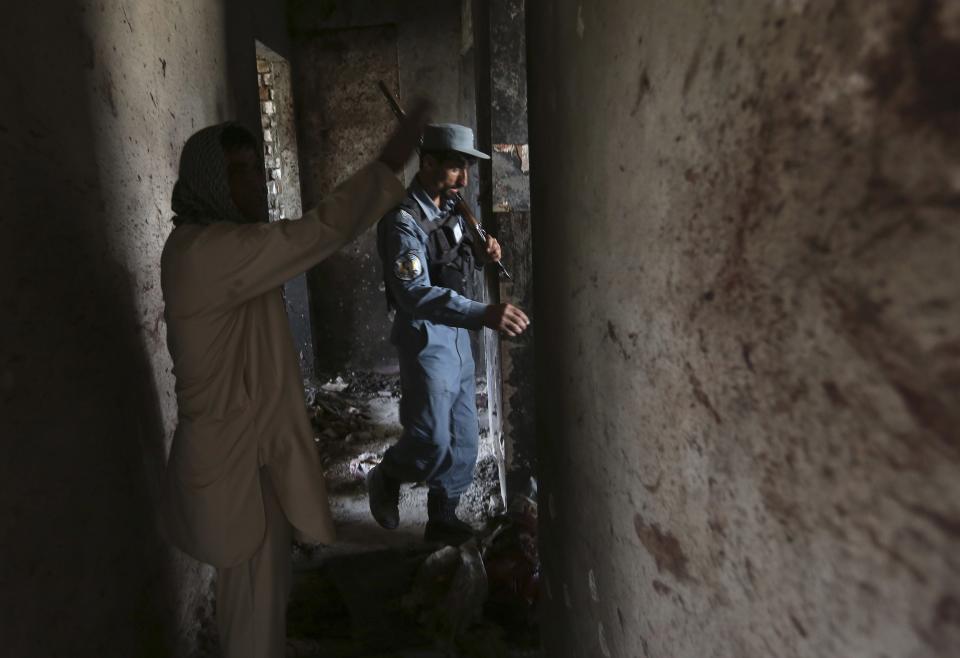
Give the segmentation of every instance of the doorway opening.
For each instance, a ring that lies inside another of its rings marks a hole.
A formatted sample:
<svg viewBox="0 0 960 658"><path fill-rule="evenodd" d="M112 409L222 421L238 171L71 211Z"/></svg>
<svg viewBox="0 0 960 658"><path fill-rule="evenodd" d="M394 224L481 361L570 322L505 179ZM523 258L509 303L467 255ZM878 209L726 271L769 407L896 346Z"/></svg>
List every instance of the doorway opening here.
<svg viewBox="0 0 960 658"><path fill-rule="evenodd" d="M267 185L269 221L300 218L303 213L296 121L293 97L292 66L288 60L261 42L256 40L256 69L263 143L263 160ZM285 284L283 288L284 302L298 356L301 373L307 377L313 373L314 355L310 316L310 304L306 276L301 274Z"/></svg>
<svg viewBox="0 0 960 658"><path fill-rule="evenodd" d="M499 279L489 267L476 273L466 295L483 303L508 302L531 309L531 267L525 107L507 107L491 88L491 63L517 54L491 48L489 23L495 10L479 2L446 3L426 14L413 3L372 2L361 8L296 17L290 54L304 209L319 202L347 177L373 159L397 122L379 87L381 80L402 105L421 95L433 101L435 123L458 123L474 129L478 148L492 156L492 167L472 166L463 196L475 214L499 240L513 280ZM401 434L399 360L390 338L393 318L387 312L384 277L373 229L308 272L315 365L306 392L339 540L334 547L299 546L296 584L291 602L290 637L317 648L318 636L363 625L401 644L422 640L424 630L397 615L398 601L416 591L417 574L439 547L424 543L428 490L424 483L402 486L399 528L390 532L380 528L370 515L365 476ZM486 328L472 334L481 442L473 482L461 498L457 515L477 529L481 572L466 570L460 575L474 583L479 572L487 595L469 601L485 628L507 638L511 657L538 644L534 612L539 564L536 552L536 480L533 460L532 339L504 339ZM310 630L317 621L317 600L329 603L322 632ZM435 600L420 606L442 615L453 607ZM410 185L419 167L414 159L404 173L404 183ZM508 112L513 125L525 128L505 135L501 128ZM515 7L500 18L505 25L523 13Z"/></svg>

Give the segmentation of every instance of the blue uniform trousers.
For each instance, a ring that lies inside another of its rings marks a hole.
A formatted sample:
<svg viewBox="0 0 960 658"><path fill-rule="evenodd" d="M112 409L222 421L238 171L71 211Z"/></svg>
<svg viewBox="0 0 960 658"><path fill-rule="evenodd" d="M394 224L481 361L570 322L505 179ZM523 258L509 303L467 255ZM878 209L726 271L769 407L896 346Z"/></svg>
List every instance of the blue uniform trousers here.
<svg viewBox="0 0 960 658"><path fill-rule="evenodd" d="M400 419L404 429L401 437L385 454L383 464L386 475L405 482L426 482L431 489L441 491L451 498L462 494L472 482L478 451L478 421L476 407L475 370L468 330L423 321L395 329L394 336L399 355L401 384Z"/></svg>

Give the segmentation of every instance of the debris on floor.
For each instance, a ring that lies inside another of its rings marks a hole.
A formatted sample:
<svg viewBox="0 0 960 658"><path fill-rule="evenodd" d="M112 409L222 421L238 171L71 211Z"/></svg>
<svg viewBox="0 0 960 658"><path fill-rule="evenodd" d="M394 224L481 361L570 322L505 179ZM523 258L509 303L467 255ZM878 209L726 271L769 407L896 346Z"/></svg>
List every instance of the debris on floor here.
<svg viewBox="0 0 960 658"><path fill-rule="evenodd" d="M538 642L536 609L539 592L539 561L536 536L537 504L533 497L519 495L511 506L510 514L497 516L479 537L459 547L444 547L429 556L420 568L411 591L403 600L404 607L418 621L423 632L433 639L435 646L465 658L488 658L507 655L509 645L536 646Z"/></svg>
<svg viewBox="0 0 960 658"><path fill-rule="evenodd" d="M350 472L359 480L365 480L370 471L382 461L382 455L375 453L365 452L350 461Z"/></svg>
<svg viewBox="0 0 960 658"><path fill-rule="evenodd" d="M536 607L539 594L540 566L537 538L538 511L535 482L527 494L515 494L511 503L509 514L495 519L492 532L482 541L483 557L488 579L489 598L486 608L487 616L513 634L527 635L536 633Z"/></svg>
<svg viewBox="0 0 960 658"><path fill-rule="evenodd" d="M366 498L365 479L368 472L382 459L385 452L398 438L402 430L399 420L400 385L398 376L360 371L354 371L306 381L305 390L308 414L313 425L315 442L325 473L331 505L342 536L351 542L396 545L403 539L418 540L426 519L426 487L406 484L401 493L401 532L386 535L374 525L368 524L369 514ZM461 498L459 515L478 530L493 516L504 511L499 492L499 476L492 448L492 438L483 429L485 395L478 395L481 421L481 438L478 463L473 484ZM486 385L479 379L478 390L483 391Z"/></svg>
<svg viewBox="0 0 960 658"><path fill-rule="evenodd" d="M365 373L351 373L346 379L341 375L322 381L306 381L305 390L308 413L315 432L315 441L326 474L329 492L333 497L358 498L364 495L365 474L382 459L383 451L399 436L401 428L398 422L399 382L396 377L378 376Z"/></svg>
<svg viewBox="0 0 960 658"><path fill-rule="evenodd" d="M487 578L480 552L474 541L459 547L444 547L428 556L419 569L411 591L403 600L404 609L414 617L425 631L445 645L450 645L468 629L481 621L483 610L487 597Z"/></svg>
<svg viewBox="0 0 960 658"><path fill-rule="evenodd" d="M366 658L370 657L505 658L537 656L538 637L535 617L536 587L530 588L530 568L516 566L527 558L516 553L514 523L503 516L499 526L483 539L473 540L460 547L422 547L397 548L329 557L316 564L298 564L288 615L290 646L287 657Z"/></svg>
<svg viewBox="0 0 960 658"><path fill-rule="evenodd" d="M480 454L473 484L461 498L459 514L478 530L478 538L459 548L443 548L422 543L426 487L405 485L401 494L401 523L407 523L410 532L405 543L395 541L400 531L385 532L370 519L364 479L403 430L398 421L399 385L398 377L353 372L306 383L306 398L340 536L345 542L332 547L297 546L294 555L296 575L289 613L289 656L432 658L508 658L536 656L538 643L536 608L539 579L539 564L536 546L537 510L535 481L524 495L512 497L509 511L505 509L491 437L481 430ZM478 407L486 401L478 394Z"/></svg>

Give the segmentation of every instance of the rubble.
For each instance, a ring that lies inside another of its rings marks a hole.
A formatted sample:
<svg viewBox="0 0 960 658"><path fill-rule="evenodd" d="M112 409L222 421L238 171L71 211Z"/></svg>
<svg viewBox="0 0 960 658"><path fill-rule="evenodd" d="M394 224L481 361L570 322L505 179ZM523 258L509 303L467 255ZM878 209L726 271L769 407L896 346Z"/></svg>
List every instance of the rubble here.
<svg viewBox="0 0 960 658"><path fill-rule="evenodd" d="M415 486L402 489L402 517L412 524L414 544L394 544L407 561L420 551L416 564L410 566L410 585L396 595L397 612L405 612L407 622L445 655L479 658L513 655L517 645L536 647L536 604L539 593L539 559L537 551L537 486L534 480L526 492L511 498L508 511L501 495L499 473L489 436L482 432L480 456L473 483L461 498L460 515L479 529L478 538L459 548L444 548L432 553L419 541L422 526L415 515L425 515L425 488ZM352 530L353 542L369 536L371 544L383 546L383 532L369 518L364 479L403 430L398 422L399 378L369 373L349 373L305 383L308 410L327 479L331 502L339 523L354 530L369 521L371 535ZM365 590L372 573L350 576L345 573L336 576L339 591L359 608L365 598L353 588ZM347 563L330 552L339 569ZM368 620L353 618L350 625L363 625ZM320 554L304 550L304 557L315 558ZM478 394L479 405L486 401Z"/></svg>
<svg viewBox="0 0 960 658"><path fill-rule="evenodd" d="M315 442L327 477L328 491L334 499L334 507L355 509L360 516L367 514L365 503L358 498L363 494L366 475L382 458L385 451L399 436L402 430L398 417L400 390L399 377L361 371L355 371L304 381L304 389L308 412L315 432ZM499 477L495 459L482 448L473 484L461 499L461 515L478 527L503 509L499 494ZM485 396L478 393L478 405L485 405ZM478 390L484 390L484 382L478 381Z"/></svg>
<svg viewBox="0 0 960 658"><path fill-rule="evenodd" d="M350 466L350 472L359 480L365 480L370 471L382 461L382 456L376 453L366 452L351 461Z"/></svg>
<svg viewBox="0 0 960 658"><path fill-rule="evenodd" d="M498 517L494 531L483 540L483 557L488 576L489 596L487 615L505 628L515 633L525 633L536 627L536 607L539 596L540 566L537 539L537 502L528 495L514 495L509 515Z"/></svg>
<svg viewBox="0 0 960 658"><path fill-rule="evenodd" d="M536 610L539 593L540 566L536 540L537 506L534 492L514 497L509 514L501 514L492 521L482 535L458 547L443 547L429 556L420 567L410 593L403 597L402 606L418 623L422 631L438 647L457 656L487 658L506 655L508 643L535 646L538 640Z"/></svg>
<svg viewBox="0 0 960 658"><path fill-rule="evenodd" d="M327 383L321 385L321 390L329 392L343 392L348 386L341 376L337 376L335 380L328 381Z"/></svg>
<svg viewBox="0 0 960 658"><path fill-rule="evenodd" d="M474 479L467 491L461 496L460 509L461 513L472 518L482 519L486 521L505 511L500 493L499 473L496 458L491 453L478 459Z"/></svg>
<svg viewBox="0 0 960 658"><path fill-rule="evenodd" d="M480 552L475 542L471 541L459 547L445 547L430 555L419 569L411 591L403 600L403 608L416 618L427 634L438 639L442 645L451 645L471 627L482 619L483 607L487 597L487 577Z"/></svg>

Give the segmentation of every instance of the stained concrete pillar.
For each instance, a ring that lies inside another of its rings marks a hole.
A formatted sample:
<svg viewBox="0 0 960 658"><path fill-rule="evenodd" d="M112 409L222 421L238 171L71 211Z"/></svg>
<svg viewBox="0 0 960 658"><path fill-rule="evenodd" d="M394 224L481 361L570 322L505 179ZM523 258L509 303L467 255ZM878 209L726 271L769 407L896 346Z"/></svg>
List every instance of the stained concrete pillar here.
<svg viewBox="0 0 960 658"><path fill-rule="evenodd" d="M960 263L960 67L960 14L955 3L928 0L738 3L613 0L601 3L559 0L528 5L530 107L537 381L542 553L545 578L545 656L640 657L952 656L960 654Z"/></svg>
<svg viewBox="0 0 960 658"><path fill-rule="evenodd" d="M496 301L509 302L531 312L533 302L528 132L527 127L526 45L523 0L496 2L474 0L472 9L478 64L478 124L480 145L493 156L491 162L480 162L485 185L481 197L484 223L503 247L503 261L513 279L498 276L494 268L487 267L488 281ZM491 383L491 427L500 452L502 486L508 499L517 492L525 493L536 473L534 386L533 382L534 322L524 336L507 339L487 331L488 378Z"/></svg>

